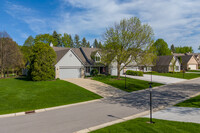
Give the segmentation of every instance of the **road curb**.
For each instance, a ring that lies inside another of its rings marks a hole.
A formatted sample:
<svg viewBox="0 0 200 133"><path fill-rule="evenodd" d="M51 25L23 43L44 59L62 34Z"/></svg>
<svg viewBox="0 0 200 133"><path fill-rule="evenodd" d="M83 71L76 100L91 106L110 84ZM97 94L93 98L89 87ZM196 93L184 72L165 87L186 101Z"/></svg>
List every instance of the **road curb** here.
<svg viewBox="0 0 200 133"><path fill-rule="evenodd" d="M34 112L33 113L21 112L14 113L1 115L0 114L0 118L3 118L12 117L26 115L33 114L47 111L59 109L70 107L80 105L94 102L101 101L103 98L99 99L83 102L77 103L66 105L59 106L47 108L41 109L33 110Z"/></svg>

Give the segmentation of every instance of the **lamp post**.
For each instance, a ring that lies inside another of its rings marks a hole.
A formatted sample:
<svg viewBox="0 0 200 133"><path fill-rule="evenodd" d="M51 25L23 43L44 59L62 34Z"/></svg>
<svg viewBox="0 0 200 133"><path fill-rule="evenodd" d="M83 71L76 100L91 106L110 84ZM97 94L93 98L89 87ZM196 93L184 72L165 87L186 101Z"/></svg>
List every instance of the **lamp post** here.
<svg viewBox="0 0 200 133"><path fill-rule="evenodd" d="M184 77L184 73L185 71L183 67L183 69L183 79Z"/></svg>
<svg viewBox="0 0 200 133"><path fill-rule="evenodd" d="M152 69L151 71L151 83L150 81L149 85L150 99L150 123L154 123L152 120L152 113L153 109L152 104Z"/></svg>
<svg viewBox="0 0 200 133"><path fill-rule="evenodd" d="M125 73L125 90L126 88L126 71Z"/></svg>

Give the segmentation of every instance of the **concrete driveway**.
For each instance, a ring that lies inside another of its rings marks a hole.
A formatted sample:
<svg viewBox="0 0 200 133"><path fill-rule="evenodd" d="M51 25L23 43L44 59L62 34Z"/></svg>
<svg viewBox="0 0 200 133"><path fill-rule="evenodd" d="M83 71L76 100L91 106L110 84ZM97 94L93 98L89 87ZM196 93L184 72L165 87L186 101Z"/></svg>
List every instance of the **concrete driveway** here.
<svg viewBox="0 0 200 133"><path fill-rule="evenodd" d="M98 101L93 102L65 108L27 115L14 117L4 118L0 118L0 132L3 133L48 133L72 133L83 129L88 128L99 125L116 120L120 120L126 117L140 113L149 110L149 90L143 90L131 93L127 93L118 97L107 97ZM200 92L200 78L191 80L185 82L174 84L158 87L153 89L153 108L163 107L168 107L189 97Z"/></svg>
<svg viewBox="0 0 200 133"><path fill-rule="evenodd" d="M177 83L179 82L188 81L185 79L175 78L171 77L161 76L156 75L152 75L152 81L155 82L165 84ZM130 78L143 80L147 81L151 81L151 75L147 74L143 74L143 76L136 76L126 75L126 76ZM125 75L121 75L124 76L125 76Z"/></svg>
<svg viewBox="0 0 200 133"><path fill-rule="evenodd" d="M103 97L117 97L123 95L128 94L128 93L119 89L106 84L104 84L104 83L89 79L79 78L75 78L77 79L63 79L66 81L73 83L86 89L99 95Z"/></svg>

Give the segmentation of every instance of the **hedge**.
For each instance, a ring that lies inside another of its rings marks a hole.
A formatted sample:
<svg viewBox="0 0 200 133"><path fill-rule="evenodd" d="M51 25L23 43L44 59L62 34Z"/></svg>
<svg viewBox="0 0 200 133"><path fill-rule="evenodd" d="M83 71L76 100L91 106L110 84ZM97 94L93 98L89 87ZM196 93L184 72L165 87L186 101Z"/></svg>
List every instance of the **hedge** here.
<svg viewBox="0 0 200 133"><path fill-rule="evenodd" d="M127 70L126 73L128 75L139 76L143 76L143 72L141 71L137 71Z"/></svg>

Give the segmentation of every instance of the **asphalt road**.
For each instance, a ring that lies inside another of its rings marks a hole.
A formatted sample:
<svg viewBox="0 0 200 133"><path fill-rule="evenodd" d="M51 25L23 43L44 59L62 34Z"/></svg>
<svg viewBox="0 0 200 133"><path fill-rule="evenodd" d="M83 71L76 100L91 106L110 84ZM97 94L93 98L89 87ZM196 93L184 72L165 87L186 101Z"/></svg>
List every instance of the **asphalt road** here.
<svg viewBox="0 0 200 133"><path fill-rule="evenodd" d="M0 118L0 133L61 133L70 133L101 124L125 117L145 111L149 109L149 91L147 90L140 91L131 93L118 97L111 97L105 98L100 101L93 102L91 103L74 106L69 107L55 110L22 116L11 117L7 118ZM168 107L185 98L200 92L200 77L199 79L191 80L180 83L162 86L157 88L153 90L153 104L154 108L162 106Z"/></svg>

